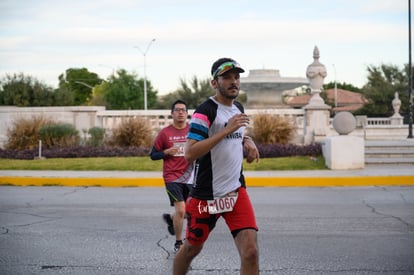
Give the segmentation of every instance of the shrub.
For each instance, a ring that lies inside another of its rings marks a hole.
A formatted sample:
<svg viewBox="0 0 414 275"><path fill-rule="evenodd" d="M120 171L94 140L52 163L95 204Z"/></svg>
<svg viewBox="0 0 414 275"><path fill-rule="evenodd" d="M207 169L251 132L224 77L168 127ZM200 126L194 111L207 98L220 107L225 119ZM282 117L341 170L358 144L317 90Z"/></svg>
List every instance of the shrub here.
<svg viewBox="0 0 414 275"><path fill-rule="evenodd" d="M40 138L39 131L43 126L48 125L55 123L53 120L39 116L28 118L21 118L16 120L12 122L12 127L8 129L7 134L8 141L4 148L8 149L21 150L25 149L29 149L37 146Z"/></svg>
<svg viewBox="0 0 414 275"><path fill-rule="evenodd" d="M295 128L287 118L272 115L263 113L264 114L260 114L254 115L253 120L254 126L252 132L252 137L254 141L260 144L288 144L291 139L292 139Z"/></svg>
<svg viewBox="0 0 414 275"><path fill-rule="evenodd" d="M49 148L42 148L42 156L48 158L66 158L109 157L119 157L142 156L149 156L150 148L138 147L129 147L101 146L97 147L93 146L67 146L63 147L56 146ZM38 154L38 148L32 148L34 149L16 150L4 150L0 149L0 158L13 159L25 159L30 160L35 158Z"/></svg>
<svg viewBox="0 0 414 275"><path fill-rule="evenodd" d="M100 127L93 127L88 130L88 134L90 135L90 138L88 142L91 146L99 146L103 145L105 136L105 129Z"/></svg>
<svg viewBox="0 0 414 275"><path fill-rule="evenodd" d="M130 147L108 146L68 146L62 147L57 146L49 148L42 148L42 156L49 158L58 158L103 157L118 157L141 156L148 156L150 151L150 147ZM257 145L261 158L290 157L288 156L308 156L315 157L323 155L320 143L314 143L316 144L305 145L301 145L259 144ZM0 158L15 159L32 159L38 155L38 148L31 148L33 149L15 150L4 150L0 149Z"/></svg>
<svg viewBox="0 0 414 275"><path fill-rule="evenodd" d="M152 142L152 130L148 120L140 118L127 118L122 120L119 126L113 129L112 133L112 137L110 139L109 144L115 146L126 146L149 147Z"/></svg>
<svg viewBox="0 0 414 275"><path fill-rule="evenodd" d="M65 124L53 124L45 125L39 130L39 135L42 140L45 147L47 148L55 146L72 146L78 144L80 139L79 133L73 125L64 123Z"/></svg>
<svg viewBox="0 0 414 275"><path fill-rule="evenodd" d="M310 156L314 157L322 155L322 147L320 143L316 143L308 145L280 144L258 144L256 145L259 151L261 159L262 158L288 157L293 156Z"/></svg>

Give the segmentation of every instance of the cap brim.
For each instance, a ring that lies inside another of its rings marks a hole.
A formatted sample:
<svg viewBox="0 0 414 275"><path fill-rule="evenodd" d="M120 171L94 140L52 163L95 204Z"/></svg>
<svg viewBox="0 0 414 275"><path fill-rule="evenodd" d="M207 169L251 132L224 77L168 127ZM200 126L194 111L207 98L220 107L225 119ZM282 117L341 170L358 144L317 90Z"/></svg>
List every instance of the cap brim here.
<svg viewBox="0 0 414 275"><path fill-rule="evenodd" d="M244 73L245 71L244 69L240 68L230 68L228 69L223 71L219 74L216 75L219 76L224 74L230 71L236 71L240 73Z"/></svg>

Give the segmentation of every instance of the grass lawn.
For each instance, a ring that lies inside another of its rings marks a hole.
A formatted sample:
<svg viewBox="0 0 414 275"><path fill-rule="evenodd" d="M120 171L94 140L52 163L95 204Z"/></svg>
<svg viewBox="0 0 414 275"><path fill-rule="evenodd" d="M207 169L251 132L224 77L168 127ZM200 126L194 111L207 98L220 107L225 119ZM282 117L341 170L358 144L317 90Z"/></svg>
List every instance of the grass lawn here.
<svg viewBox="0 0 414 275"><path fill-rule="evenodd" d="M0 159L0 170L64 170L87 171L162 171L162 161L153 161L148 157L103 157L99 158L58 158L52 159L30 160ZM312 158L304 156L298 156L296 157L268 158L261 159L258 163L255 162L250 164L244 163L244 170L247 171L286 170L322 170L326 169L324 160L322 156L316 158Z"/></svg>

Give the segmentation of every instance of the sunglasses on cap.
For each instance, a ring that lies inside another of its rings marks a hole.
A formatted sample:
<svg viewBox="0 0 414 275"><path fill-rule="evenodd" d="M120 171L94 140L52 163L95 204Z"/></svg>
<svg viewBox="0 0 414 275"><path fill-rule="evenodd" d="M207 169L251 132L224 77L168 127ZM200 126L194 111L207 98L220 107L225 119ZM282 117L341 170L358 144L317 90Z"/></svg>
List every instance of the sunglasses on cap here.
<svg viewBox="0 0 414 275"><path fill-rule="evenodd" d="M212 75L212 78L214 78L221 75L226 72L232 69L238 69L239 72L244 72L244 71L238 63L233 61L229 61L222 64L216 69Z"/></svg>

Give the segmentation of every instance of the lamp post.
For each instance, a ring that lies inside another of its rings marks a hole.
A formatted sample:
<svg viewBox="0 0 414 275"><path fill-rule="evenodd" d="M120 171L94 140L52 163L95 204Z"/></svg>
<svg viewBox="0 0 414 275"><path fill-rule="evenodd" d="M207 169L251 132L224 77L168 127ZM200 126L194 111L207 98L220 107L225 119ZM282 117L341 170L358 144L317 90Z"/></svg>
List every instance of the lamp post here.
<svg viewBox="0 0 414 275"><path fill-rule="evenodd" d="M89 88L92 89L93 92L94 87L84 82L80 81L73 81L76 83L80 84Z"/></svg>
<svg viewBox="0 0 414 275"><path fill-rule="evenodd" d="M138 46L134 46L143 54L144 60L144 110L147 110L147 93L146 68L146 56L149 49L152 43L155 42L156 39L154 37L148 44L145 50L146 51L142 51Z"/></svg>
<svg viewBox="0 0 414 275"><path fill-rule="evenodd" d="M409 65L408 71L409 69L408 90L408 102L409 100L408 109L408 118L409 122L408 133L408 137L406 138L413 138L412 128L413 120L413 116L412 107L413 109L412 100L412 74L411 53L411 0L408 0L408 21L409 25L408 27L409 33L408 37L409 41L409 62L408 67Z"/></svg>
<svg viewBox="0 0 414 275"><path fill-rule="evenodd" d="M335 101L335 108L337 108L338 102L337 87L336 72L336 68L335 64L333 64L334 72L334 91L335 95L334 93Z"/></svg>

